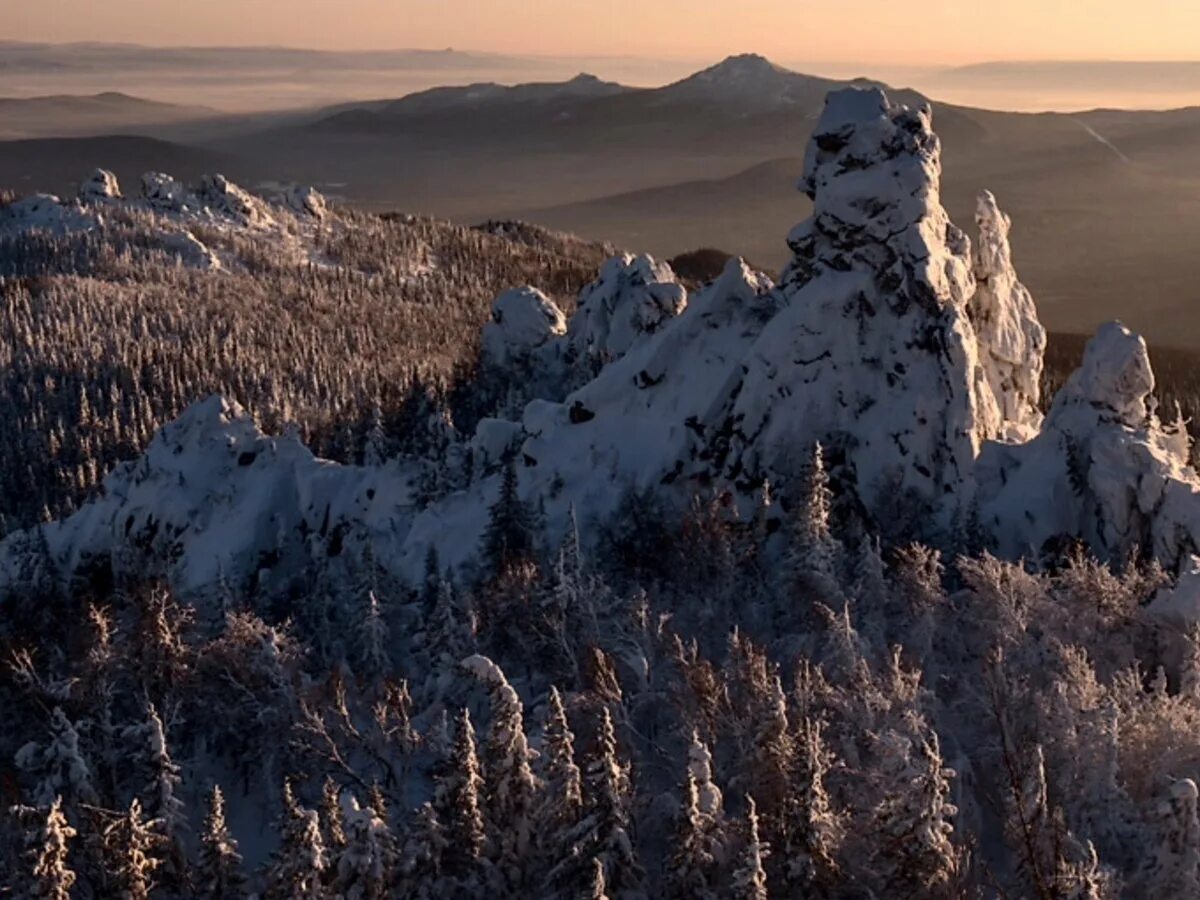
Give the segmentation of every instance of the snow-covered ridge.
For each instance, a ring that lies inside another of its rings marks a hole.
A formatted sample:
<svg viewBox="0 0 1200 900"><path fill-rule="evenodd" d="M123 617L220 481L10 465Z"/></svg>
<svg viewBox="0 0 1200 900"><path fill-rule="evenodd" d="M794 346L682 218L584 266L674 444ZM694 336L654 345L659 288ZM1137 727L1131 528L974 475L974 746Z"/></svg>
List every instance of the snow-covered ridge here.
<svg viewBox="0 0 1200 900"><path fill-rule="evenodd" d="M766 481L785 502L817 441L838 462L839 480L881 524L906 516L933 533L949 534L974 516L1008 556L1035 554L1062 538L1083 538L1100 554L1119 557L1137 544L1171 566L1200 544L1200 481L1187 463L1188 439L1181 427L1164 428L1153 412L1153 379L1143 341L1117 324L1103 327L1043 423L1037 409L1045 334L1012 264L1006 218L990 194L980 195L974 241L950 221L940 201L941 148L928 109L892 105L880 89L850 90L831 93L808 150L802 184L814 201L813 214L787 237L794 256L777 283L734 259L716 281L688 297L668 268L647 257L618 256L583 293L570 322L543 293L520 287L497 297L482 343L487 364L513 370L528 402L514 420L484 419L470 444L476 476L468 487L422 509L413 500L414 473L399 464L361 468L322 463L292 439L264 437L236 407L216 399L197 405L158 435L142 459L111 474L103 497L44 531L45 543L65 572L108 557L144 568L157 560L181 588L198 588L218 577L283 580L302 561L347 540L371 541L379 560L415 578L431 546L450 567L471 562L499 487L492 463L508 449L519 449L518 492L544 510L548 529L563 528L573 507L584 528L613 512L624 489L634 486L682 504L697 487L725 489L743 510L756 502ZM0 583L16 580L29 535L16 535L0 546Z"/></svg>
<svg viewBox="0 0 1200 900"><path fill-rule="evenodd" d="M126 196L113 172L99 168L81 183L76 198L62 199L54 195L39 194L24 198L0 209L0 236L41 233L61 236L79 232L99 231L116 222L149 216L160 249L175 256L186 266L212 270L236 262L229 254L205 245L194 232L200 229L218 233L246 233L273 246L282 258L311 258L313 231L325 226L329 213L323 196L311 187L290 184L268 199L252 194L219 174L204 175L197 185L189 186L160 171L144 173L137 196Z"/></svg>

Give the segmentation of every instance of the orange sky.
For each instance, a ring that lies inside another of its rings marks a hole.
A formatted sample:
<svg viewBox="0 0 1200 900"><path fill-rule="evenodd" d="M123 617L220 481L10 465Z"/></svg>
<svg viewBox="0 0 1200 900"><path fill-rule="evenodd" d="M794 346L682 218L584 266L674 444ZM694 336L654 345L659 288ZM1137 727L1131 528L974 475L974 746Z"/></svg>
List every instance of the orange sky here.
<svg viewBox="0 0 1200 900"><path fill-rule="evenodd" d="M270 44L338 49L440 47L545 55L627 55L708 59L749 49L780 59L929 65L999 59L1200 59L1200 0L861 0L487 0L36 0L0 0L0 39L60 41L89 40L192 45Z"/></svg>

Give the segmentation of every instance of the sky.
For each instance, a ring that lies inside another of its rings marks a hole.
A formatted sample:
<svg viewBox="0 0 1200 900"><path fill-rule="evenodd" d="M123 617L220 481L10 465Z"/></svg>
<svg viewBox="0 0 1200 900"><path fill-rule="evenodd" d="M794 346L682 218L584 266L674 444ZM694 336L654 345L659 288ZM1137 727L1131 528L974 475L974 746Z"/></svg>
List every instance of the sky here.
<svg viewBox="0 0 1200 900"><path fill-rule="evenodd" d="M499 0L36 0L0 0L0 39L42 41L116 41L176 45L284 45L334 49L446 48L538 55L631 55L703 60L751 50L779 59L866 62L907 65L938 65L1012 59L1117 59L1200 60L1200 2L1196 0L929 0Z"/></svg>

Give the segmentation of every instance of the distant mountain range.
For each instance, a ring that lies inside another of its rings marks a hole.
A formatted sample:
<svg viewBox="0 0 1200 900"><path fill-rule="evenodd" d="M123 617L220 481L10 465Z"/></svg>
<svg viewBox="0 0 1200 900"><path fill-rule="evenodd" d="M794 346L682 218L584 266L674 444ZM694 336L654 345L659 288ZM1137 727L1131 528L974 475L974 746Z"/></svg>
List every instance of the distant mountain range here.
<svg viewBox="0 0 1200 900"><path fill-rule="evenodd" d="M637 88L590 75L510 85L487 81L299 112L169 122L140 129L167 143L138 145L136 151L114 159L112 147L81 141L0 148L0 184L69 190L71 180L100 164L129 179L138 165L192 177L197 167L217 167L249 186L277 179L318 184L340 199L372 209L419 212L466 222L518 217L668 256L706 245L745 255L759 265L777 266L788 252L778 236L807 213L808 201L794 188L800 155L829 89L874 84L864 79L841 81L795 72L755 55L740 55L658 88ZM1200 236L1200 109L1026 114L985 110L932 100L936 129L947 148L944 199L954 217L969 222L977 190L991 188L1018 222L1013 249L1050 328L1063 331L1086 331L1105 318L1123 317L1159 343L1200 345L1200 287L1188 262ZM910 105L928 102L919 91L887 88L891 98ZM197 154L193 160L154 160L186 152Z"/></svg>

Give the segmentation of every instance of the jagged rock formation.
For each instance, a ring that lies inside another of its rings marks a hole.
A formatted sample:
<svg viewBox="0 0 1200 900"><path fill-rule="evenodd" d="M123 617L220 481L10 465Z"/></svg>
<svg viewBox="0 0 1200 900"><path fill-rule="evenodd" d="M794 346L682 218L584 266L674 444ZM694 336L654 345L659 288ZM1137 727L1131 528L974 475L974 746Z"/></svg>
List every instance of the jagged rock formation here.
<svg viewBox="0 0 1200 900"><path fill-rule="evenodd" d="M977 287L970 305L970 313L980 344L980 359L992 394L1000 408L987 417L1003 422L1000 438L1024 441L1036 433L1042 418L1039 407L1040 385L1047 334L1038 320L1033 298L1016 277L1008 238L1012 220L998 208L994 195L985 190L978 197L976 215L978 237L974 245L972 257Z"/></svg>
<svg viewBox="0 0 1200 900"><path fill-rule="evenodd" d="M974 288L967 238L950 221L939 201L940 143L931 128L931 110L891 106L881 90L849 90L831 94L808 149L802 186L814 202L813 216L788 235L795 256L781 277L785 306L754 346L725 427L732 430L728 476L752 482L792 474L803 458L796 450L821 439L846 457L866 504L872 506L881 491L906 493L935 511L967 490L971 463L983 440L999 430L999 423L985 419L987 386L978 361L978 347L967 309Z"/></svg>
<svg viewBox="0 0 1200 900"><path fill-rule="evenodd" d="M617 256L583 292L571 324L544 294L526 287L499 295L483 334L483 361L529 384L524 409L510 420L484 418L470 444L476 480L465 489L419 510L413 500L414 473L397 465L364 469L323 464L291 439L268 439L235 409L212 399L160 433L143 459L112 474L104 497L46 531L48 545L67 572L89 559L134 552L139 565L167 559L179 584L196 588L220 570L239 578L286 578L287 564L350 536L374 542L378 559L416 577L431 545L452 568L472 560L498 488L497 461L515 451L519 493L537 504L551 530L564 526L573 507L584 526L613 512L624 488L651 490L682 504L696 487L718 486L748 506L767 479L784 498L818 440L839 460L840 488L854 492L866 513L886 520L900 505L935 539L950 539L967 514L978 517L1007 556L1035 553L1065 536L1085 539L1101 554L1119 555L1136 543L1172 565L1197 545L1200 528L1200 481L1188 466L1186 432L1163 428L1152 410L1153 380L1143 342L1117 324L1103 328L1043 423L1036 412L1045 335L1011 263L1007 220L988 193L979 198L977 247L950 222L939 200L940 148L927 108L899 108L874 88L832 94L809 147L803 181L815 210L787 239L795 255L778 285L736 260L689 301L667 268L646 257ZM254 220L227 183L209 182L200 195L228 199L227 215ZM559 401L550 380L571 384L581 358L599 372Z"/></svg>

